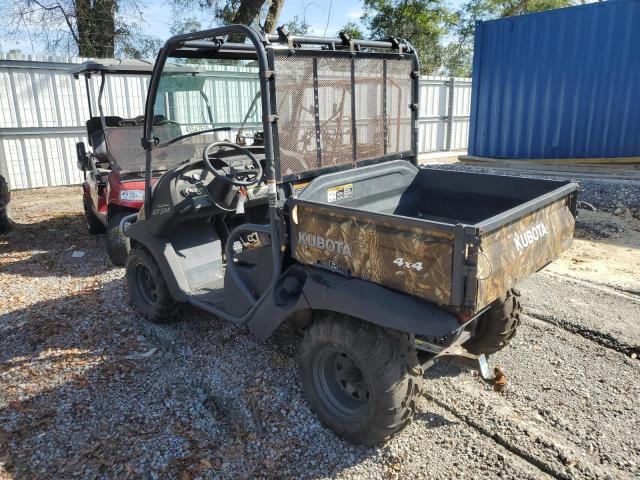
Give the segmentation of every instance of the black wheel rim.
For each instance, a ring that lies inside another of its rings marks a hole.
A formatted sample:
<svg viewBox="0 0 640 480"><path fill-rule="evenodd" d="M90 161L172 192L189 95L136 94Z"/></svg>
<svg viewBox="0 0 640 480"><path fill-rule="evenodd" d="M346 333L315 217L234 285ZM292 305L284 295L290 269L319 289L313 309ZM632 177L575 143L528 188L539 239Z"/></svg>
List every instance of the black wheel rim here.
<svg viewBox="0 0 640 480"><path fill-rule="evenodd" d="M367 408L370 397L370 389L361 369L346 352L331 347L322 349L316 356L313 363L313 378L315 387L322 401L332 414L337 416L346 421L356 421L360 419Z"/></svg>
<svg viewBox="0 0 640 480"><path fill-rule="evenodd" d="M143 300L149 304L156 304L158 300L157 284L149 269L145 265L139 264L135 267L135 276L136 284Z"/></svg>

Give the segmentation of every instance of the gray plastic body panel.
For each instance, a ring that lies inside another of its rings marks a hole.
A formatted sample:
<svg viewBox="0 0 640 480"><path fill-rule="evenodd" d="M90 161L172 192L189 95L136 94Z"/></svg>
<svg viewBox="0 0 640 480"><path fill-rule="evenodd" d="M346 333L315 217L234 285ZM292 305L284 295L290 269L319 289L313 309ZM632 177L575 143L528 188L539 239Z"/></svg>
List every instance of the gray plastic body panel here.
<svg viewBox="0 0 640 480"><path fill-rule="evenodd" d="M196 291L202 287L222 279L223 273L221 250L221 242L210 224L191 222L173 233L170 238L160 237L150 234L144 222L131 224L127 228L127 234L133 241L133 247L137 243L143 246L149 250L158 264L172 296L178 301L183 302L187 301L187 293Z"/></svg>

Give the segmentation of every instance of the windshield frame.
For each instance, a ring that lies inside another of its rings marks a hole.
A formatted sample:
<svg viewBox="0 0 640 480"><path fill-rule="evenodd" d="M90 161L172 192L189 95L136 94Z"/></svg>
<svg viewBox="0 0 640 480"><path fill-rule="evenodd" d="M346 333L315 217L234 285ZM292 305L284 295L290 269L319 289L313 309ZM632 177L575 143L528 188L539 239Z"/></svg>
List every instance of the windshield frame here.
<svg viewBox="0 0 640 480"><path fill-rule="evenodd" d="M271 70L265 46L268 42L265 33L244 25L231 25L223 27L175 36L169 39L161 49L154 67L149 87L145 108L144 131L141 143L146 152L145 179L145 212L147 219L151 217L152 192L151 187L152 151L156 146L153 136L153 122L154 108L160 80L168 58L182 48L187 47L197 48L194 53L194 58L211 58L217 56L222 57L223 43L217 38L235 34L244 35L251 45L229 43L226 53L228 58L256 58L258 63L259 87L261 93L262 121L263 126L267 184L270 209L275 207L277 202L275 178L273 129L276 118L272 115L272 96L274 92L273 75L267 74ZM214 38L214 42L201 42L209 49L200 52L198 41ZM275 222L276 212L270 212L271 221Z"/></svg>
<svg viewBox="0 0 640 480"><path fill-rule="evenodd" d="M156 148L161 148L198 135L217 131L244 130L249 123L251 128L258 128L260 115L258 99L261 95L258 72L256 65L242 64L247 59L236 59L231 63L221 63L230 60L213 57L202 58L211 62L201 64L181 63L188 58L173 52L167 59L155 98L152 131ZM164 124L173 124L181 130L172 132L172 136L164 138L157 129ZM227 83L230 79L236 79L241 82L236 86L238 97L229 97L232 86ZM214 104L210 101L211 95L223 98ZM243 92L244 88L249 88L249 96Z"/></svg>

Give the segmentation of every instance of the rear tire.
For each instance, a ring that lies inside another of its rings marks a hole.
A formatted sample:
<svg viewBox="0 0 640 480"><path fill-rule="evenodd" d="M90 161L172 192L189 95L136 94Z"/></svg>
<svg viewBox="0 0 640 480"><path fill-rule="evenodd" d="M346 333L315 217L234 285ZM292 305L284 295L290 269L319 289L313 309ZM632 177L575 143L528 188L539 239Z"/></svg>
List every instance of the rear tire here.
<svg viewBox="0 0 640 480"><path fill-rule="evenodd" d="M477 355L484 354L486 355L494 353L506 347L515 335L518 327L522 321L520 316L522 308L520 301L520 292L515 289L511 289L498 299L492 303L488 311L483 314L478 321L474 337L467 341L463 346L470 352Z"/></svg>
<svg viewBox="0 0 640 480"><path fill-rule="evenodd" d="M160 269L155 260L149 252L143 248L137 247L130 252L126 266L125 277L131 301L135 308L153 323L163 324L175 321L179 312L180 303L174 300L169 291Z"/></svg>
<svg viewBox="0 0 640 480"><path fill-rule="evenodd" d="M377 445L387 441L411 422L422 387L422 370L413 344L408 334L383 328L354 318L333 313L326 313L306 330L300 349L299 363L302 380L310 405L324 425L339 435L355 443Z"/></svg>
<svg viewBox="0 0 640 480"><path fill-rule="evenodd" d="M130 244L130 239L124 235L124 231L120 227L120 223L123 218L132 212L119 212L112 215L109 219L106 234L106 246L108 255L113 264L120 267L125 266L129 253L131 249Z"/></svg>
<svg viewBox="0 0 640 480"><path fill-rule="evenodd" d="M92 208L91 201L84 196L83 201L84 213L85 219L85 223L90 234L93 235L101 234L105 232L105 227L93 211Z"/></svg>

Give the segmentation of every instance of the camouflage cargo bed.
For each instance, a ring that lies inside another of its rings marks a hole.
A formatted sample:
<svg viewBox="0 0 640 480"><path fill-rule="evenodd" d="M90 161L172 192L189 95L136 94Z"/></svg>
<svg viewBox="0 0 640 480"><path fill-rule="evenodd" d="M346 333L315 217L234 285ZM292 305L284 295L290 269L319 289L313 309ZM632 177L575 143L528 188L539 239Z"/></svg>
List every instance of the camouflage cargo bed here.
<svg viewBox="0 0 640 480"><path fill-rule="evenodd" d="M400 160L323 176L307 184L296 186L297 197L290 201L294 257L300 262L325 268L412 294L459 311L478 311L525 278L553 260L572 243L578 184L567 182L415 168L410 162Z"/></svg>

